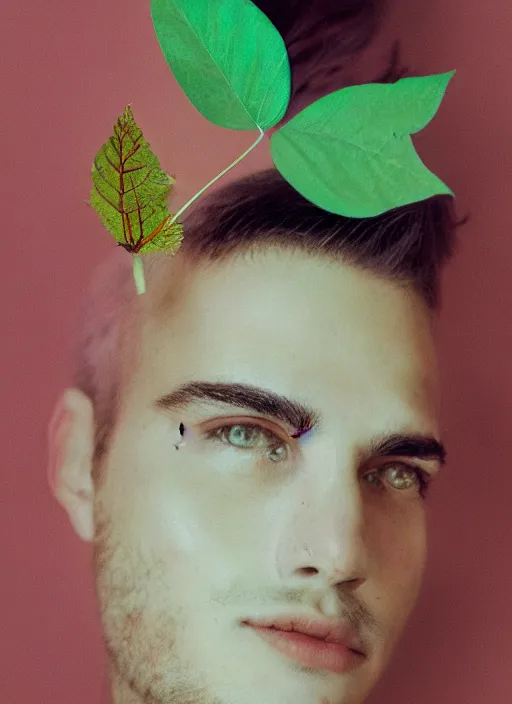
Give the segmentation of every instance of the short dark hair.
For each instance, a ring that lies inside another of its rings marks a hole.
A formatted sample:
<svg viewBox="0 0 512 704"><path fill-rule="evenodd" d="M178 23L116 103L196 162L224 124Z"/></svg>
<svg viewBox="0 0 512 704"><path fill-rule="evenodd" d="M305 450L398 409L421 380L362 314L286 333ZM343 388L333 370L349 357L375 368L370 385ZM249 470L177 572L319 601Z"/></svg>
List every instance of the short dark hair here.
<svg viewBox="0 0 512 704"><path fill-rule="evenodd" d="M455 252L457 227L467 222L469 215L459 221L455 218L453 197L446 195L435 196L426 200L397 208L374 217L355 219L334 214L321 209L298 193L274 167L234 181L204 197L187 220L182 255L198 261L222 261L236 254L269 248L297 249L314 256L325 256L366 271L401 286L409 286L420 295L431 312L437 313L441 307L440 272Z"/></svg>

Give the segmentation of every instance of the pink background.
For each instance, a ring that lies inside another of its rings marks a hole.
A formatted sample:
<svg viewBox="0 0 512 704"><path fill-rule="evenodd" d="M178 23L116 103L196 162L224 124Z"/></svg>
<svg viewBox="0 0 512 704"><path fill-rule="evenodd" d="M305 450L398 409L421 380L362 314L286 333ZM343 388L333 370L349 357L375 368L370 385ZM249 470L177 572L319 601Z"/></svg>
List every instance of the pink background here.
<svg viewBox="0 0 512 704"><path fill-rule="evenodd" d="M176 84L156 42L146 0L72 2L61 0L3 0L0 19L0 138L2 237L0 330L2 363L1 432L0 702L4 704L99 704L105 702L103 653L94 600L89 546L81 542L48 489L46 474L46 427L55 398L69 381L70 345L76 307L92 269L114 245L94 212L82 202L89 197L91 160L128 102L164 169L178 173L173 205L179 206L248 146L256 135L230 132L209 124L195 111ZM512 389L509 354L512 349L510 263L512 252L512 95L510 79L512 10L509 1L398 1L379 40L383 47L396 35L403 39L404 59L422 74L458 69L437 117L414 141L423 159L456 193L459 216L471 209L473 221L459 232L463 245L444 278L444 305L438 337L444 386L443 435L449 450L449 463L428 508L430 541L429 562L422 596L391 667L369 700L378 704L426 703L508 704L511 700L512 654L510 583L512 576L510 446L508 427ZM236 176L271 163L265 141L231 174ZM382 67L376 47L368 53L367 81Z"/></svg>

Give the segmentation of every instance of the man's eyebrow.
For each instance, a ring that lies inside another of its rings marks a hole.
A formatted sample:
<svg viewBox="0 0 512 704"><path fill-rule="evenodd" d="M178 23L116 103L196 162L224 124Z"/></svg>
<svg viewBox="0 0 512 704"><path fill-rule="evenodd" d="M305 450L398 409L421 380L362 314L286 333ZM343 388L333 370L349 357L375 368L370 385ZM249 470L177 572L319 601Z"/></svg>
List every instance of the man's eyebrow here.
<svg viewBox="0 0 512 704"><path fill-rule="evenodd" d="M319 426L322 415L309 406L257 386L239 383L195 381L185 383L155 401L155 407L166 410L182 410L195 404L224 404L255 412L286 423L298 433L302 433ZM432 436L419 433L396 432L391 434L382 434L373 438L362 450L360 460L365 463L378 457L395 456L408 457L428 461L435 461L441 465L446 463L446 449L442 443Z"/></svg>
<svg viewBox="0 0 512 704"><path fill-rule="evenodd" d="M361 461L366 462L379 457L396 456L414 458L425 461L435 461L441 466L445 465L447 453L444 444L432 436L420 433L397 432L392 434L383 434L372 439L368 446L363 449Z"/></svg>
<svg viewBox="0 0 512 704"><path fill-rule="evenodd" d="M303 404L262 388L242 383L231 383L196 381L186 383L167 394L157 399L155 403L158 408L169 410L182 410L194 404L225 404L256 412L286 423L297 431L305 431L316 427L320 420L320 415L311 408Z"/></svg>

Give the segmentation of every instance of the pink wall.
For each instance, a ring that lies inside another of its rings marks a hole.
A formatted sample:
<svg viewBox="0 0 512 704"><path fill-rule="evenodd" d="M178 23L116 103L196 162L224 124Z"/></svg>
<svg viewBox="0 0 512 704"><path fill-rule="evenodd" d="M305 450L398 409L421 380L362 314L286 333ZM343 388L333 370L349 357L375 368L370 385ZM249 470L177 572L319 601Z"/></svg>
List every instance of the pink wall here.
<svg viewBox="0 0 512 704"><path fill-rule="evenodd" d="M165 169L178 172L174 203L180 205L249 145L254 136L227 132L206 122L190 105L174 81L155 40L146 0L90 0L86 2L3 0L0 19L0 139L2 236L0 331L2 363L1 425L2 443L0 534L2 549L0 564L0 703L5 704L100 704L104 665L89 563L91 550L74 533L64 512L51 497L46 480L46 426L54 400L68 380L74 311L92 268L114 245L94 212L82 202L89 194L91 160L128 102ZM510 263L512 256L512 94L510 81L512 9L508 0L498 0L490 5L478 2L399 0L388 24L404 41L404 58L424 74L457 69L437 118L414 142L425 162L456 191L459 214L472 210L472 223L461 230L462 248L446 275L439 344L444 382L443 437L449 447L449 464L434 493L429 512L430 555L423 595L391 667L370 699L374 703L507 704L511 701L512 655L510 584L512 569L510 542L510 406L512 379L509 368L512 345ZM264 143L237 170L236 176L270 163Z"/></svg>

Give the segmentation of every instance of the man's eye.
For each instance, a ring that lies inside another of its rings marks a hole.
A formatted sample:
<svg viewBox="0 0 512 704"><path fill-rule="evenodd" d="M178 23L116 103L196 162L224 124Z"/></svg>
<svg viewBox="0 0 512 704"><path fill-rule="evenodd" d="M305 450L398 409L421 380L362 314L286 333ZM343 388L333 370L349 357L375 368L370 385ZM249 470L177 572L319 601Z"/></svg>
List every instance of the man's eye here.
<svg viewBox="0 0 512 704"><path fill-rule="evenodd" d="M398 462L386 464L375 472L370 472L370 476L374 475L378 478L379 486L382 485L384 476L388 484L394 489L401 491L407 490L413 488L419 489L419 493L422 498L426 498L432 477L428 473L416 466Z"/></svg>
<svg viewBox="0 0 512 704"><path fill-rule="evenodd" d="M284 440L271 431L256 424L243 424L236 423L232 424L226 424L216 428L204 432L204 437L209 440L221 442L241 450L248 450L267 451L270 453L269 458L273 461L279 461L287 456L287 446Z"/></svg>

